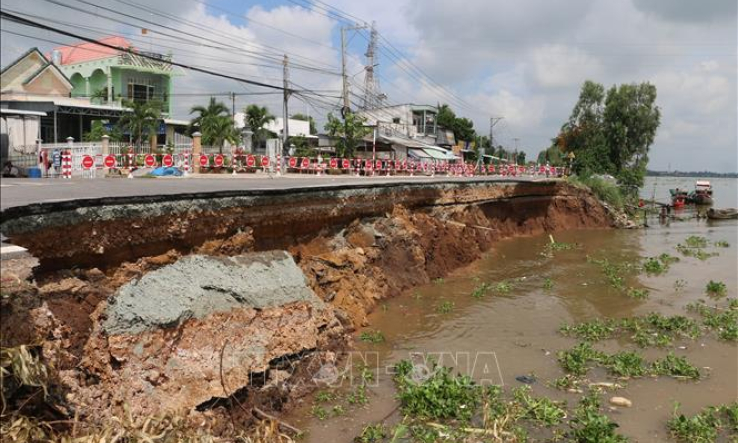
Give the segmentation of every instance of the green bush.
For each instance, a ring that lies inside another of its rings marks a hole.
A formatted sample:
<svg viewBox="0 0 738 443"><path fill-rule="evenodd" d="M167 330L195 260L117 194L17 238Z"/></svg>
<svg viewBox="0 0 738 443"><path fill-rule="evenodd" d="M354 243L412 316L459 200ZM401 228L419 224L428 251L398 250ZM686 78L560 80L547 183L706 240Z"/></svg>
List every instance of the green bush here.
<svg viewBox="0 0 738 443"><path fill-rule="evenodd" d="M598 177L588 176L590 177L570 177L569 182L576 186L589 188L599 199L618 209L623 209L627 201L626 197L619 187L615 184Z"/></svg>

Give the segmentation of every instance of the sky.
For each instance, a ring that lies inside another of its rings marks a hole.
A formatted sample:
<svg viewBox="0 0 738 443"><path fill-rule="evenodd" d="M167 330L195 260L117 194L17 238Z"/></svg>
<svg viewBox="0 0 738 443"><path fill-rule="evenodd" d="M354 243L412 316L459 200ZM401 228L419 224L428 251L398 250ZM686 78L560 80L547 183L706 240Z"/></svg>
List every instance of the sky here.
<svg viewBox="0 0 738 443"><path fill-rule="evenodd" d="M450 104L458 115L472 118L479 133L489 134L489 117L504 117L495 127L495 140L508 147L518 147L533 156L549 145L576 102L581 84L588 79L610 86L623 83L650 82L656 86L662 119L650 156L650 169L738 171L738 13L736 0L524 0L510 1L488 0L374 0L366 3L347 0L273 0L259 2L226 0L2 0L2 10L32 15L34 19L93 38L114 34L126 35L140 49L171 54L178 61L269 84L282 85L282 54L289 54L291 87L315 92L290 97L290 113L308 113L316 117L321 128L327 112L340 106L340 27L376 22L380 44L377 66L380 86L389 103ZM175 80L175 118L188 119L190 106L207 102L209 93L231 105L227 92L237 92L237 111L251 102L269 107L273 114L281 114L281 95L259 87L181 70ZM1 21L0 63L4 66L34 45L45 51L74 39ZM348 46L347 69L355 104L360 103L369 31L346 31Z"/></svg>

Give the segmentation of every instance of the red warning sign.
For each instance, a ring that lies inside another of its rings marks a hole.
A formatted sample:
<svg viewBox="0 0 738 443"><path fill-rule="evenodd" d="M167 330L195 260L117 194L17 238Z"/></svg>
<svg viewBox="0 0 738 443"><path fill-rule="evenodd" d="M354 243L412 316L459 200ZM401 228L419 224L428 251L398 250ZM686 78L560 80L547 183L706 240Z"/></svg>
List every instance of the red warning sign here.
<svg viewBox="0 0 738 443"><path fill-rule="evenodd" d="M173 156L171 154L167 154L163 156L162 161L163 166L168 167L169 167L173 166L174 162Z"/></svg>
<svg viewBox="0 0 738 443"><path fill-rule="evenodd" d="M85 155L82 161L82 165L84 169L91 169L94 165L94 161L93 157L89 155Z"/></svg>

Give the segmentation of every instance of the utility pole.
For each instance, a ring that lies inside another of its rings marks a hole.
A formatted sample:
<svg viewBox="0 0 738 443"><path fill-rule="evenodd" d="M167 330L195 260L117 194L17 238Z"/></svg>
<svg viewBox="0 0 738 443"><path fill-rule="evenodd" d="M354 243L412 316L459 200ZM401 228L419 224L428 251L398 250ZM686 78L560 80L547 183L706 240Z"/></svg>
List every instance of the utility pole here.
<svg viewBox="0 0 738 443"><path fill-rule="evenodd" d="M490 141L490 146L492 150L492 155L494 155L495 149L493 130L494 126L505 117L490 117L489 137Z"/></svg>
<svg viewBox="0 0 738 443"><path fill-rule="evenodd" d="M231 92L230 94L232 103L232 119L234 122L234 126L235 124L235 102L236 96L235 92Z"/></svg>
<svg viewBox="0 0 738 443"><path fill-rule="evenodd" d="M285 53L283 61L283 117L282 152L282 161L280 165L278 165L280 172L284 163L284 159L288 152L288 136L289 132L288 115L288 102L290 94L289 85L288 57Z"/></svg>
<svg viewBox="0 0 738 443"><path fill-rule="evenodd" d="M516 137L513 139L515 143L515 149L514 158L515 164L517 164L518 152L518 142L520 139Z"/></svg>
<svg viewBox="0 0 738 443"><path fill-rule="evenodd" d="M350 110L350 103L349 92L348 75L346 69L346 31L353 30L358 30L365 29L366 25L362 26L357 26L341 27L341 50L342 72L342 88L343 104L342 115L344 118Z"/></svg>

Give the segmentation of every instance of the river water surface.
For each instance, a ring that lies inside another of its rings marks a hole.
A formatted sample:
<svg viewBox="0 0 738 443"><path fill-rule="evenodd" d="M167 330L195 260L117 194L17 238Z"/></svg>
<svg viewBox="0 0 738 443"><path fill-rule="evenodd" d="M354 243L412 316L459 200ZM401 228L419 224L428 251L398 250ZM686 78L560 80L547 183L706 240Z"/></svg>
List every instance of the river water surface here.
<svg viewBox="0 0 738 443"><path fill-rule="evenodd" d="M515 377L533 374L539 381L533 385L533 393L576 404L580 396L549 388L545 382L565 375L556 361L556 351L573 347L578 341L557 332L562 323L573 323L606 317L620 318L657 312L666 315L687 315L686 305L705 297L705 286L710 279L726 283L729 297L737 297L738 241L736 220L714 221L693 218L694 210L687 209L676 214L680 219L663 224L656 217L648 220L650 228L635 230L581 230L556 233L556 241L578 244L576 249L555 252L552 258L541 254L549 240L547 235L518 238L500 242L479 261L440 281L415 289L380 305L371 316L369 329L381 331L386 341L376 344L357 342L358 351L364 352L370 367L378 367L376 385L369 388L369 403L363 407L347 406L346 412L335 417L319 419L310 414L315 401L308 397L289 419L308 432L306 442L350 442L365 425L385 419L388 426L400 420L391 375L383 369L415 353L431 353L446 366L453 366L477 379L511 387L521 386ZM620 425L620 432L638 442L669 441L666 424L677 401L684 412L692 414L707 406L732 402L738 398L738 349L735 343L724 342L709 333L698 339L677 341L667 348L648 348L641 351L648 361L665 356L670 350L685 357L709 375L700 381L682 381L667 377L634 379L615 394L632 399L633 407L608 411L608 415ZM667 253L682 258L659 277L640 274L629 279L628 285L650 289L647 300L635 300L610 287L600 268L586 257L633 262ZM720 254L703 261L679 254L674 247L690 235L704 236L711 242L728 241L729 248L708 247L706 251ZM641 196L667 202L669 187L693 188L693 179L649 178ZM717 207L738 207L737 181L733 179L712 179ZM484 298L475 298L470 295L483 281L494 285L504 281L512 286L508 293L490 291ZM641 350L627 340L610 340L596 345L605 351ZM591 381L607 381L606 372L593 369L588 376ZM549 279L554 287L544 290L545 279Z"/></svg>

